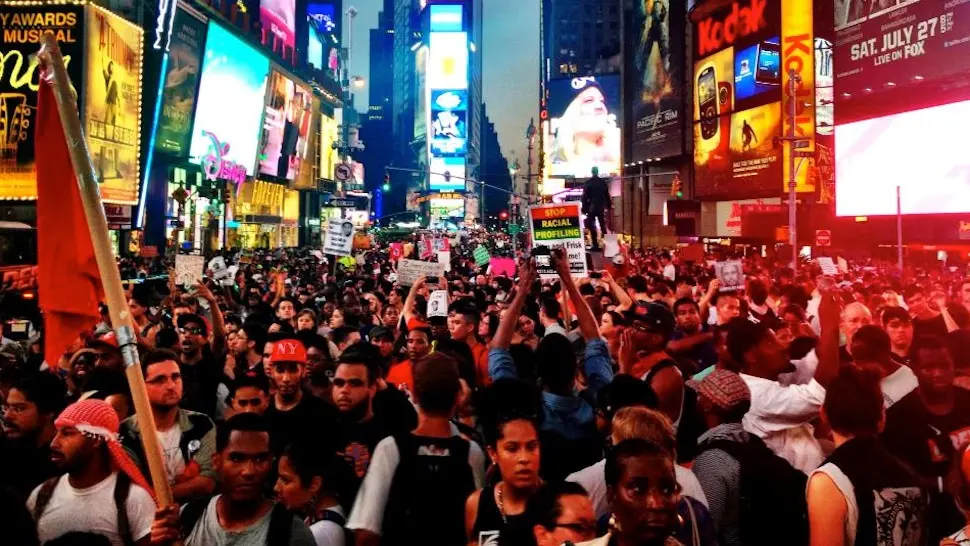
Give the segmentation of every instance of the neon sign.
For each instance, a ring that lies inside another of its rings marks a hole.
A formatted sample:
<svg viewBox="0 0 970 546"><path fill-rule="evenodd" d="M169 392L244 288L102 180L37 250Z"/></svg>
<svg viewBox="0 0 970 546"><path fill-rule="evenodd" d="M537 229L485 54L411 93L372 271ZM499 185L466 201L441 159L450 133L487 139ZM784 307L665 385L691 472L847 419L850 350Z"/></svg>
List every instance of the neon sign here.
<svg viewBox="0 0 970 546"><path fill-rule="evenodd" d="M210 140L208 154L202 157L201 165L207 179L212 181L225 180L236 183L238 193L247 176L246 167L235 162L223 159L230 149L229 143L221 143L215 134L207 131L202 131L202 135Z"/></svg>

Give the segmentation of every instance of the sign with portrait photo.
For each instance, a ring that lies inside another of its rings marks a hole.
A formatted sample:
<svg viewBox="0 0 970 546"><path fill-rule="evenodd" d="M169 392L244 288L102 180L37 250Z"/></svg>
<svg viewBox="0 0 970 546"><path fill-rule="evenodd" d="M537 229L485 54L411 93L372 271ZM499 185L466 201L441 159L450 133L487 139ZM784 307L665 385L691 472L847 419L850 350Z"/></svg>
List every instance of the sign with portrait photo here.
<svg viewBox="0 0 970 546"><path fill-rule="evenodd" d="M744 290L745 285L745 277L743 271L743 263L739 260L732 260L728 261L721 261L715 263L716 278L720 281L720 292Z"/></svg>
<svg viewBox="0 0 970 546"><path fill-rule="evenodd" d="M353 248L354 236L354 224L350 221L343 221L339 219L331 219L328 224L323 251L324 253L339 256L350 256Z"/></svg>

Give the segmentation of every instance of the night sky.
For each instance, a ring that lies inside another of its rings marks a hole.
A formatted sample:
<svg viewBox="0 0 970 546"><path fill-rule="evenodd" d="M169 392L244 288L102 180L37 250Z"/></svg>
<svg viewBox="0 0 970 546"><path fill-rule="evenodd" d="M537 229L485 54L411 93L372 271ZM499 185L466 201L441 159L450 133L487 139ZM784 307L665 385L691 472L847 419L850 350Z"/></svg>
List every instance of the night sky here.
<svg viewBox="0 0 970 546"><path fill-rule="evenodd" d="M531 116L538 120L538 102L539 0L524 2L520 0L483 0L485 13L483 44L475 44L483 56L483 92L490 119L495 123L503 152L510 162L517 156L524 172L527 158L525 134ZM353 73L367 78L369 74L369 30L376 27L378 13L383 5L383 0L345 0L344 8L352 5L360 11L354 23L351 65ZM365 86L357 96L356 103L362 112L368 104L368 90ZM348 38L345 24L344 39Z"/></svg>

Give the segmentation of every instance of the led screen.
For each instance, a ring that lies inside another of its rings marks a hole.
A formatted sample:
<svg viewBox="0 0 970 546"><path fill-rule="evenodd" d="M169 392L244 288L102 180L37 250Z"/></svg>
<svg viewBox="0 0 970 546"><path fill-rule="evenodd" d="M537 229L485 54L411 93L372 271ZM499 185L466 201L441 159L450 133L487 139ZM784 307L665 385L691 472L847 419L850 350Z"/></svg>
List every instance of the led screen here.
<svg viewBox="0 0 970 546"><path fill-rule="evenodd" d="M300 163L306 156L308 145L310 120L312 112L312 95L309 90L297 85L291 80L275 70L271 77L264 118L259 157L259 172L266 175L293 180L299 170Z"/></svg>
<svg viewBox="0 0 970 546"><path fill-rule="evenodd" d="M550 120L546 142L546 163L549 167L549 175L556 177L589 177L593 168L598 168L601 175L617 174L620 169L621 136L620 113L620 77L613 75L555 79L548 83L549 97L547 105Z"/></svg>
<svg viewBox="0 0 970 546"><path fill-rule="evenodd" d="M462 6L455 4L445 4L441 5L432 5L430 8L430 30L433 32L458 32L463 30L463 20Z"/></svg>
<svg viewBox="0 0 970 546"><path fill-rule="evenodd" d="M752 46L738 51L735 56L734 64L735 91L738 100L748 99L762 93L779 90L781 84L780 47L780 40L777 36Z"/></svg>
<svg viewBox="0 0 970 546"><path fill-rule="evenodd" d="M468 89L468 51L467 32L432 32L430 38L430 51L428 59L426 84L431 89Z"/></svg>
<svg viewBox="0 0 970 546"><path fill-rule="evenodd" d="M324 53L323 44L317 32L312 25L308 25L307 63L320 71L325 67L323 57Z"/></svg>
<svg viewBox="0 0 970 546"><path fill-rule="evenodd" d="M260 20L264 28L268 29L275 37L285 45L291 47L295 47L295 33L296 11L295 0L261 0L260 5Z"/></svg>
<svg viewBox="0 0 970 546"><path fill-rule="evenodd" d="M218 24L210 23L205 53L190 152L191 162L199 164L203 156L210 154L211 135L215 135L224 148L221 155L222 160L235 162L245 167L247 174L253 174L259 140L269 65L267 58Z"/></svg>
<svg viewBox="0 0 970 546"><path fill-rule="evenodd" d="M464 158L436 158L432 157L430 163L430 188L433 190L463 190L465 187L465 162ZM445 174L450 175L450 180L446 180Z"/></svg>
<svg viewBox="0 0 970 546"><path fill-rule="evenodd" d="M836 213L840 216L896 215L896 186L900 187L902 214L970 213L970 164L962 131L970 121L970 101L966 101L842 125L835 126L836 173Z"/></svg>
<svg viewBox="0 0 970 546"><path fill-rule="evenodd" d="M463 90L432 90L431 95L431 103L430 107L431 117L429 133L431 137L431 155L437 157L458 157L466 155L467 131L467 92Z"/></svg>

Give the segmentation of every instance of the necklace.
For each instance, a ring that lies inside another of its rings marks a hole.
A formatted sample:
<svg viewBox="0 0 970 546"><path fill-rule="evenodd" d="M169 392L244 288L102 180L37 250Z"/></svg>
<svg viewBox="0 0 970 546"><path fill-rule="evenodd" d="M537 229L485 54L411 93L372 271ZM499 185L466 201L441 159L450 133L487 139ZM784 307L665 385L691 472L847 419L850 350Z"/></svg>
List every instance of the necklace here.
<svg viewBox="0 0 970 546"><path fill-rule="evenodd" d="M504 482L500 482L496 487L497 500L496 504L503 521L503 524L508 524L507 515L505 510L503 497L504 489Z"/></svg>

